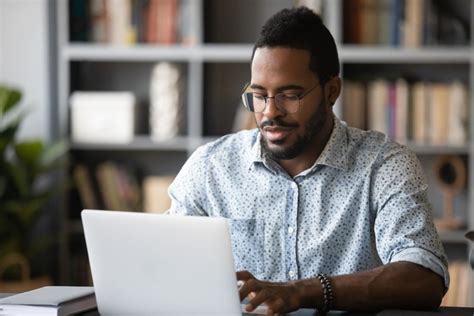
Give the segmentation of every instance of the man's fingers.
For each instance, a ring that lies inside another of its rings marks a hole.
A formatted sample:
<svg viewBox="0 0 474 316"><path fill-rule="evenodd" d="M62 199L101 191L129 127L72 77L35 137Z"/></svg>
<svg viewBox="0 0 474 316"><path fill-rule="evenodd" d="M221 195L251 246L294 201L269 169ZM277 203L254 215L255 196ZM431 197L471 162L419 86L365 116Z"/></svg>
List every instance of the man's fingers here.
<svg viewBox="0 0 474 316"><path fill-rule="evenodd" d="M259 281L256 279L253 278L248 280L240 287L239 292L241 302L245 297L249 296L252 292L258 292L260 289Z"/></svg>
<svg viewBox="0 0 474 316"><path fill-rule="evenodd" d="M279 314L284 312L285 304L284 300L282 298L278 298L274 300L266 303L268 307L268 311L271 314L267 313L267 315L268 315Z"/></svg>
<svg viewBox="0 0 474 316"><path fill-rule="evenodd" d="M270 293L266 290L264 289L260 291L253 297L250 300L248 305L247 303L246 310L249 311L253 310L263 303L272 298L267 294ZM251 310L248 309L248 307L251 307Z"/></svg>
<svg viewBox="0 0 474 316"><path fill-rule="evenodd" d="M238 271L237 273L236 271L237 280L244 281L246 281L250 279L255 279L255 278L250 272L246 271Z"/></svg>

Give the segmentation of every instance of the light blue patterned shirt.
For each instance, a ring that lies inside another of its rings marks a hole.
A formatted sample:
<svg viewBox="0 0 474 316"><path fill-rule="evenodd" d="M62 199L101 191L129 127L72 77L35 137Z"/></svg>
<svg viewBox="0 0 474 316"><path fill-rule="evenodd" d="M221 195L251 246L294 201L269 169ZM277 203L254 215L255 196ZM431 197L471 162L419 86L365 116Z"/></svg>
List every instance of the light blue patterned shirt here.
<svg viewBox="0 0 474 316"><path fill-rule="evenodd" d="M329 140L321 154L313 166L294 177L289 176L279 165L267 157L261 150L258 130L245 131L225 136L196 150L183 167L170 187L169 192L172 199L170 214L178 214L225 217L229 223L236 269L249 271L261 280L283 281L315 277L319 272L331 275L341 275L374 268L394 261L410 261L426 267L442 276L448 288L449 282L446 256L433 224L430 205L427 200L427 187L421 167L415 155L405 147L390 140L381 133L350 128L335 117L335 125Z"/></svg>

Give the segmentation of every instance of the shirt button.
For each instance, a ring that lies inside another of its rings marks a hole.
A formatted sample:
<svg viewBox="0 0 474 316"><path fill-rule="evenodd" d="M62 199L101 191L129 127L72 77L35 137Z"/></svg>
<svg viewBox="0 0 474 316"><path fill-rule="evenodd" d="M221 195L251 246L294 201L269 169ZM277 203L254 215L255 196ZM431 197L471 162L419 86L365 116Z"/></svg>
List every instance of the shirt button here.
<svg viewBox="0 0 474 316"><path fill-rule="evenodd" d="M289 228L288 226L288 234L291 234L289 235L293 234L294 230L294 228L290 226Z"/></svg>
<svg viewBox="0 0 474 316"><path fill-rule="evenodd" d="M290 270L289 273L289 277L292 278L295 276L295 272L292 270Z"/></svg>

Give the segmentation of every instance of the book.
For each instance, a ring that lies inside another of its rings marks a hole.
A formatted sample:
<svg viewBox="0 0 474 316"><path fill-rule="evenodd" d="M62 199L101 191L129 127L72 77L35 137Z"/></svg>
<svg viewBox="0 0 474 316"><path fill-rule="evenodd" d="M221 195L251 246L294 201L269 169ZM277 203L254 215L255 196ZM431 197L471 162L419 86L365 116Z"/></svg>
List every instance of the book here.
<svg viewBox="0 0 474 316"><path fill-rule="evenodd" d="M0 313L13 316L18 315L27 316L31 315L58 316L67 315L89 310L96 307L96 301L93 287L50 286L40 288L0 299Z"/></svg>
<svg viewBox="0 0 474 316"><path fill-rule="evenodd" d="M403 7L404 3L403 0L391 0L390 17L390 39L389 41L392 46L399 46L401 37L400 33L401 25L403 18L404 9Z"/></svg>
<svg viewBox="0 0 474 316"><path fill-rule="evenodd" d="M121 45L132 44L133 39L131 39L131 5L130 0L107 0L107 10L108 15L107 16L110 30L109 43L116 45Z"/></svg>
<svg viewBox="0 0 474 316"><path fill-rule="evenodd" d="M391 12L392 7L391 0L379 0L377 3L377 11L376 15L377 19L377 44L385 45L389 45L391 40L390 38L391 34L391 21L393 12Z"/></svg>
<svg viewBox="0 0 474 316"><path fill-rule="evenodd" d="M360 14L360 36L361 44L366 44L370 45L377 44L378 31L377 18L377 0L361 0L360 5L361 5Z"/></svg>
<svg viewBox="0 0 474 316"><path fill-rule="evenodd" d="M365 88L363 83L354 81L345 81L343 91L343 118L349 126L355 127L361 129L366 129L366 111Z"/></svg>
<svg viewBox="0 0 474 316"><path fill-rule="evenodd" d="M430 100L431 100L430 123L430 143L437 145L443 145L447 143L447 135L449 130L447 117L449 109L449 92L448 87L444 84L440 83L436 83L431 85L430 91L431 95Z"/></svg>
<svg viewBox="0 0 474 316"><path fill-rule="evenodd" d="M89 1L77 0L71 0L69 3L69 25L71 37L72 41L84 42L88 41L90 36L89 31L90 23Z"/></svg>
<svg viewBox="0 0 474 316"><path fill-rule="evenodd" d="M423 144L427 142L428 138L428 133L429 127L427 118L429 117L429 106L427 88L427 84L423 82L416 82L412 87L411 101L412 105L412 118L411 122L412 138L415 143Z"/></svg>
<svg viewBox="0 0 474 316"><path fill-rule="evenodd" d="M96 176L99 189L105 208L110 210L131 211L136 211L141 209L141 203L140 188L138 184L133 171L123 166L111 161L107 161L98 165L96 169Z"/></svg>
<svg viewBox="0 0 474 316"><path fill-rule="evenodd" d="M163 213L169 209L171 205L171 200L168 194L168 188L174 179L174 176L149 176L144 179L143 184L144 211L144 212Z"/></svg>
<svg viewBox="0 0 474 316"><path fill-rule="evenodd" d="M343 7L344 21L343 30L344 42L357 44L361 43L361 22L362 24L361 17L361 0L345 0L343 3Z"/></svg>
<svg viewBox="0 0 474 316"><path fill-rule="evenodd" d="M199 12L199 2L192 0L180 0L180 9L177 14L177 40L186 45L194 45L197 43L200 36L199 33L200 32L199 27L195 27L200 24L199 19L200 19Z"/></svg>
<svg viewBox="0 0 474 316"><path fill-rule="evenodd" d="M83 208L92 209L98 209L98 204L96 198L94 194L92 181L91 176L87 167L81 164L77 164L74 168L73 173L73 177L78 190L81 203Z"/></svg>
<svg viewBox="0 0 474 316"><path fill-rule="evenodd" d="M107 41L109 30L108 32L107 15L107 9L106 0L96 0L90 2L90 37L93 42L105 42Z"/></svg>
<svg viewBox="0 0 474 316"><path fill-rule="evenodd" d="M448 130L447 141L449 144L462 145L466 143L467 139L468 105L467 90L462 83L456 81L452 83L449 87L449 105L448 110L449 112L447 116L448 118Z"/></svg>
<svg viewBox="0 0 474 316"><path fill-rule="evenodd" d="M126 211L125 206L121 202L119 194L119 180L117 175L116 166L113 162L108 161L102 163L97 167L96 172L96 176L99 186L99 188L105 208L111 210L117 210Z"/></svg>
<svg viewBox="0 0 474 316"><path fill-rule="evenodd" d="M396 81L395 87L396 91L395 125L395 140L403 144L407 143L408 137L408 123L409 115L408 117L409 109L409 90L407 81L401 78Z"/></svg>
<svg viewBox="0 0 474 316"><path fill-rule="evenodd" d="M424 0L412 0L405 2L405 20L404 37L403 46L412 48L421 46L422 42L423 28L423 10Z"/></svg>
<svg viewBox="0 0 474 316"><path fill-rule="evenodd" d="M389 130L387 121L388 111L389 84L386 80L378 79L373 81L368 84L368 97L367 101L368 115L368 129L378 131L388 135Z"/></svg>

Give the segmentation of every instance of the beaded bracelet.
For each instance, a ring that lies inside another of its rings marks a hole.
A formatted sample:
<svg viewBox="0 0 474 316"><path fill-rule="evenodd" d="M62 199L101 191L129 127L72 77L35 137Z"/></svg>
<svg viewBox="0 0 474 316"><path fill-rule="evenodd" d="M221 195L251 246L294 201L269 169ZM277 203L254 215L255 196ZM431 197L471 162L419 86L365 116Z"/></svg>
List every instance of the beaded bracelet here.
<svg viewBox="0 0 474 316"><path fill-rule="evenodd" d="M322 274L318 274L317 277L321 283L323 294L323 298L324 302L323 306L319 309L318 308L318 312L325 314L326 313L330 310L332 306L333 298L332 288L330 283L329 280L326 275Z"/></svg>

